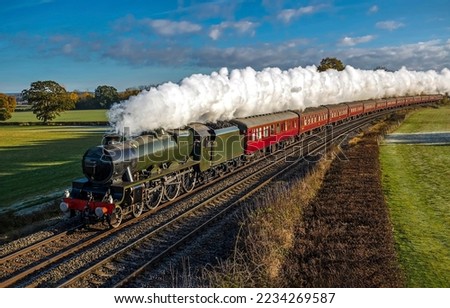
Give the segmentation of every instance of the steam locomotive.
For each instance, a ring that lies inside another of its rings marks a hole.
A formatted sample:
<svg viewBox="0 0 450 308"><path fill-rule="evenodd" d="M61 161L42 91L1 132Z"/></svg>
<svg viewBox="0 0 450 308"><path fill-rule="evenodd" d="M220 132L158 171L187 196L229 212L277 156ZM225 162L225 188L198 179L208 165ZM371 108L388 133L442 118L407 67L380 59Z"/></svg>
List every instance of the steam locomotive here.
<svg viewBox="0 0 450 308"><path fill-rule="evenodd" d="M183 193L192 191L195 186L203 184L246 163L253 157L281 148L307 135L331 125L336 125L379 111L432 102L437 102L442 99L442 95L422 95L344 103L297 110L286 111L235 119L217 123L192 123L181 129L148 131L134 137L115 134L105 134L101 145L88 149L82 159L82 169L85 177L73 181L71 190L66 192L59 209L72 215L79 214L84 223L89 224L104 220L113 228L118 227L126 215L140 216L144 210L153 210L163 202L173 200Z"/></svg>

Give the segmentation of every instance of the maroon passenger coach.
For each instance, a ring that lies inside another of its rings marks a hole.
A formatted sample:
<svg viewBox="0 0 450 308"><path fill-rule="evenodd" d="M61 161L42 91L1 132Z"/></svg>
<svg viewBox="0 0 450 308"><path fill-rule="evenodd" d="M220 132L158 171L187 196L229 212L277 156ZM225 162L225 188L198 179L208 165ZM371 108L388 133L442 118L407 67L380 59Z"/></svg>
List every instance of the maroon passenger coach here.
<svg viewBox="0 0 450 308"><path fill-rule="evenodd" d="M298 134L299 129L298 118L298 114L291 111L286 111L269 114L240 118L229 121L238 126L241 132L246 138L244 153L247 155L252 154L258 151L265 150L270 147L271 150L275 148L275 145L284 141L292 141Z"/></svg>

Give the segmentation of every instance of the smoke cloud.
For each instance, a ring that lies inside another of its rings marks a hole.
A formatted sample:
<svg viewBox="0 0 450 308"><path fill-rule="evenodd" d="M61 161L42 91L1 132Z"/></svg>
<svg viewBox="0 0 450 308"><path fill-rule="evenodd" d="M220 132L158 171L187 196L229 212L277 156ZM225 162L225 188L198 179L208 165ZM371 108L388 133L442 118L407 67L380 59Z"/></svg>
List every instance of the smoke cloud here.
<svg viewBox="0 0 450 308"><path fill-rule="evenodd" d="M314 65L283 70L276 68L267 68L261 71L256 71L252 68L236 69L229 72L226 67L209 75L195 74L182 80L179 85L169 82L142 92L126 101L114 105L108 112L110 122L116 131L123 132L124 128L129 128L132 134L159 128L178 128L193 122L210 122L291 109L303 110L308 107L352 101L396 96L426 94L442 94L450 92L450 70L446 68L440 72L432 71L423 72L411 71L403 68L395 72L362 70L347 66L344 71L329 70L319 73Z"/></svg>

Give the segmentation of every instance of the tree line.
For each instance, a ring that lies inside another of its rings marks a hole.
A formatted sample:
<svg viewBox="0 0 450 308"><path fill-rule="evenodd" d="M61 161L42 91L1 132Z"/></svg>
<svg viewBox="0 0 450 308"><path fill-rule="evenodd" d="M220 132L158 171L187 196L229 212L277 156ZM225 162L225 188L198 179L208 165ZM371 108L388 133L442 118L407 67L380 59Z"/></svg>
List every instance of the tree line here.
<svg viewBox="0 0 450 308"><path fill-rule="evenodd" d="M137 95L141 91L145 89L150 89L154 85L144 86L137 88L130 88L122 92L118 92L116 88L106 85L101 85L96 88L94 93L77 91L69 92L62 86L54 81L49 80L32 82L29 89L24 89L21 93L23 100L27 101L37 118L45 123L53 120L62 112L73 109L108 109L113 104L120 101L126 100L131 96ZM16 101L15 97L5 95L0 93L0 121L4 121L10 118L16 107ZM317 69L320 73L329 69L334 69L340 71L346 69L342 61L336 58L323 58ZM386 69L382 67L378 67L376 69Z"/></svg>
<svg viewBox="0 0 450 308"><path fill-rule="evenodd" d="M27 102L31 110L36 116L40 120L46 123L55 119L63 111L75 109L81 110L92 109L109 109L115 103L121 101L126 100L131 96L136 95L144 89L148 89L152 86L135 88L129 88L122 92L117 91L116 87L105 85L98 86L93 93L87 91L83 92L79 91L68 92L63 86L51 80L41 81L32 82L29 89L24 89L21 93L22 100ZM10 119L17 106L16 97L0 93L0 121L4 121Z"/></svg>
<svg viewBox="0 0 450 308"><path fill-rule="evenodd" d="M14 111L16 107L16 99L15 97L6 95L2 93L0 93L0 121L4 121L9 119Z"/></svg>

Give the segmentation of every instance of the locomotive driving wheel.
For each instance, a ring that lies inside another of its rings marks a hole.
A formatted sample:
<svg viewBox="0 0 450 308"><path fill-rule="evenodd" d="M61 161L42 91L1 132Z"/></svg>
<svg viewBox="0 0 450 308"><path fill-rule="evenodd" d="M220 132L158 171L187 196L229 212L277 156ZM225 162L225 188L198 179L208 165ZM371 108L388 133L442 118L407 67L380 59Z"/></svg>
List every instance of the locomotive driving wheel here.
<svg viewBox="0 0 450 308"><path fill-rule="evenodd" d="M217 167L215 171L217 172L215 172L218 177L223 177L226 172L226 166L227 165L223 164L218 166Z"/></svg>
<svg viewBox="0 0 450 308"><path fill-rule="evenodd" d="M163 193L163 188L161 184L157 184L154 188L146 188L145 191L144 196L146 208L149 210L156 209L154 208L158 207L162 199Z"/></svg>
<svg viewBox="0 0 450 308"><path fill-rule="evenodd" d="M133 217L137 218L138 217L142 214L144 206L145 205L141 202L139 202L132 205L132 211Z"/></svg>
<svg viewBox="0 0 450 308"><path fill-rule="evenodd" d="M122 209L119 205L116 205L112 213L108 218L108 222L111 228L116 228L120 225L123 218L123 214Z"/></svg>
<svg viewBox="0 0 450 308"><path fill-rule="evenodd" d="M191 167L183 174L182 183L183 190L186 192L189 192L193 190L195 186L196 182L196 178L197 178L195 170Z"/></svg>
<svg viewBox="0 0 450 308"><path fill-rule="evenodd" d="M233 172L236 167L236 164L234 160L232 161L230 161L226 164L228 164L227 167L228 172Z"/></svg>
<svg viewBox="0 0 450 308"><path fill-rule="evenodd" d="M179 172L175 172L170 175L168 175L165 183L164 184L164 195L167 200L170 201L174 200L178 195L180 191L181 185L180 177L178 173Z"/></svg>

